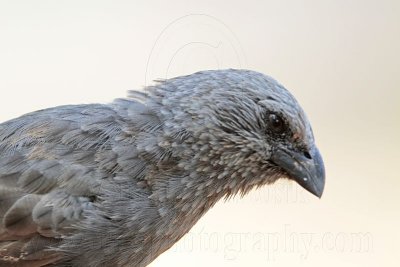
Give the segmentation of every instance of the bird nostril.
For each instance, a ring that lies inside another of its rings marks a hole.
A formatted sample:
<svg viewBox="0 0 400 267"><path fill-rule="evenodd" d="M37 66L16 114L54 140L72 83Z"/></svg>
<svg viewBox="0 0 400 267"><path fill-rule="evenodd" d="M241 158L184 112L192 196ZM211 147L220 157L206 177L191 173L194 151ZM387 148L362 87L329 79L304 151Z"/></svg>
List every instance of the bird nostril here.
<svg viewBox="0 0 400 267"><path fill-rule="evenodd" d="M311 159L312 159L311 154L310 156L309 152L306 151L303 153L306 158Z"/></svg>

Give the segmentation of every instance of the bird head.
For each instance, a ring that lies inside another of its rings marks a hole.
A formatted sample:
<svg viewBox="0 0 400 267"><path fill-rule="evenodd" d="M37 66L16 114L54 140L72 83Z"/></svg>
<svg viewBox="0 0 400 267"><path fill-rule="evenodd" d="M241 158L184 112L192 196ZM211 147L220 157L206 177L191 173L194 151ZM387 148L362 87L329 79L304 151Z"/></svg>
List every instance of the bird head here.
<svg viewBox="0 0 400 267"><path fill-rule="evenodd" d="M318 197L322 196L325 180L325 173L323 161L319 151L315 144L313 133L309 122L304 112L294 97L280 84L270 77L254 71L229 69L228 70L205 71L168 80L150 89L151 93L159 98L162 104L161 113L168 117L164 126L165 132L171 136L175 136L174 147L182 147L177 153L181 157L188 157L180 167L193 170L217 182L211 186L226 194L245 193L255 186L272 183L281 178L287 178L295 181L305 189Z"/></svg>

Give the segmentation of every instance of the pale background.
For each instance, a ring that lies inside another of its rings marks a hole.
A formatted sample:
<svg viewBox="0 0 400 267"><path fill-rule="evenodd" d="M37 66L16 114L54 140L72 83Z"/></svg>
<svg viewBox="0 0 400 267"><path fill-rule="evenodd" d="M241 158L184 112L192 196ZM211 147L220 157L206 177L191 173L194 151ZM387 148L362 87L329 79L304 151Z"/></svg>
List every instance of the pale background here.
<svg viewBox="0 0 400 267"><path fill-rule="evenodd" d="M398 171L400 164L399 148L400 142L400 1L310 1L201 1L0 1L0 122L31 111L57 105L75 103L110 102L113 98L124 96L127 89L141 88L156 78L166 78L199 70L234 67L253 69L273 76L290 89L300 102L311 120L317 141L326 162L327 181L324 195L320 200L307 193L298 186L287 182L253 192L245 198L219 204L206 215L181 242L158 258L151 266L399 266L400 181Z"/></svg>

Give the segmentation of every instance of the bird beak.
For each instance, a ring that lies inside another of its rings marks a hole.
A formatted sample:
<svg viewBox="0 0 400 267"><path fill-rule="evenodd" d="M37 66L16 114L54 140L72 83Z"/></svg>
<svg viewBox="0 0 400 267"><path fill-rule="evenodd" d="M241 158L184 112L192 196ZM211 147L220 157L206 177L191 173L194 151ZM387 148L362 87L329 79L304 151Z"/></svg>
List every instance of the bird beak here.
<svg viewBox="0 0 400 267"><path fill-rule="evenodd" d="M320 152L315 146L307 153L291 150L284 148L279 148L273 152L271 160L286 171L290 178L294 180L305 189L316 196L320 198L323 192L325 183L325 170L323 161Z"/></svg>

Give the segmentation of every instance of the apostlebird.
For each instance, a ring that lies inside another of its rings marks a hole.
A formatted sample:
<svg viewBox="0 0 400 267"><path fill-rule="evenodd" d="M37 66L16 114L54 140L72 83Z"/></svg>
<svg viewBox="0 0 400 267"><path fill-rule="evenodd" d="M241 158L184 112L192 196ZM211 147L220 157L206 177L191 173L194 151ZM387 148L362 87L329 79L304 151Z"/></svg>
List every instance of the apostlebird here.
<svg viewBox="0 0 400 267"><path fill-rule="evenodd" d="M325 179L324 164L315 143L310 123L295 98L280 84L272 78L254 71L229 69L204 71L185 76L159 81L141 91L131 91L127 98L115 100L108 104L68 105L37 111L0 124L0 266L146 266L180 239L221 198L245 194L255 187L273 183L280 178L292 179L317 197L322 195Z"/></svg>

